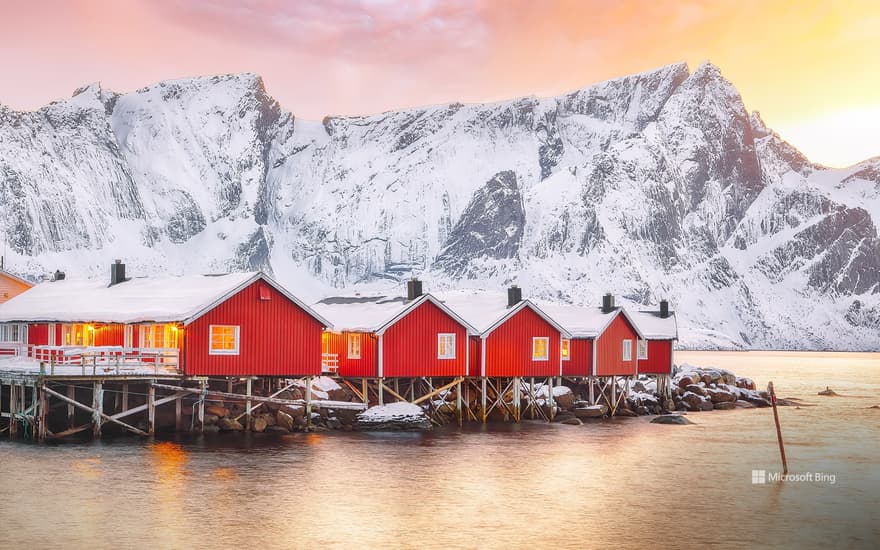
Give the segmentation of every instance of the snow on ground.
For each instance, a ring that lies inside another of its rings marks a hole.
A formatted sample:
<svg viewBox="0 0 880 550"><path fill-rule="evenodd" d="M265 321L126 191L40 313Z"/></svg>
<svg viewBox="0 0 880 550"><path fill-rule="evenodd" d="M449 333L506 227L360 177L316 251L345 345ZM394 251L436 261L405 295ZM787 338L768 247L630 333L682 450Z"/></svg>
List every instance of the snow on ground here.
<svg viewBox="0 0 880 550"><path fill-rule="evenodd" d="M403 421L407 420L420 421L425 418L425 414L423 410L420 406L405 402L396 402L390 404L372 407L363 412L358 415L358 420L374 422L379 421Z"/></svg>

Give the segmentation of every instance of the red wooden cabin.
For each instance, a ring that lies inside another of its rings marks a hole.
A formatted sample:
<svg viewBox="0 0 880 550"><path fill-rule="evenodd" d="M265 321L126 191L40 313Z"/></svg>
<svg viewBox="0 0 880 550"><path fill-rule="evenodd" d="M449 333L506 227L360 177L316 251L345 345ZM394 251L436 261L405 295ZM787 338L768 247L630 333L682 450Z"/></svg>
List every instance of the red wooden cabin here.
<svg viewBox="0 0 880 550"><path fill-rule="evenodd" d="M479 342L473 341L472 346L479 360L479 370L472 370L471 376L500 377L559 377L562 371L563 339L569 339L569 333L533 302L521 299L520 289L511 287L506 302L502 294L482 293L451 293L443 296L445 302L450 305L480 331Z"/></svg>
<svg viewBox="0 0 880 550"><path fill-rule="evenodd" d="M593 376L624 376L637 374L637 354L641 333L633 318L624 308L614 307L613 298L606 296L602 307L598 308L571 305L553 304L542 304L543 308L571 334L571 341L563 341L563 375L576 377Z"/></svg>
<svg viewBox="0 0 880 550"><path fill-rule="evenodd" d="M470 357L469 335L475 332L474 328L432 295L419 292L407 300L401 297L374 296L335 297L323 299L314 308L333 323L333 332L325 332L323 341L325 362L329 369L345 377L382 378L453 377L469 375Z"/></svg>
<svg viewBox="0 0 880 550"><path fill-rule="evenodd" d="M305 376L321 374L321 332L329 323L263 273L125 279L124 264L116 263L110 281L82 280L59 280L41 284L0 306L0 323L20 326L27 334L27 353L36 359L62 364L69 361L85 361L86 357L100 365L121 364L125 367L160 363L164 369L191 376Z"/></svg>
<svg viewBox="0 0 880 550"><path fill-rule="evenodd" d="M0 304L5 302L24 292L33 286L33 284L6 271L0 265Z"/></svg>
<svg viewBox="0 0 880 550"><path fill-rule="evenodd" d="M643 374L671 374L674 362L674 342L678 339L677 322L674 312L669 311L668 302L663 300L659 311L639 311L632 314L633 318L645 338L639 343L638 356L638 373Z"/></svg>

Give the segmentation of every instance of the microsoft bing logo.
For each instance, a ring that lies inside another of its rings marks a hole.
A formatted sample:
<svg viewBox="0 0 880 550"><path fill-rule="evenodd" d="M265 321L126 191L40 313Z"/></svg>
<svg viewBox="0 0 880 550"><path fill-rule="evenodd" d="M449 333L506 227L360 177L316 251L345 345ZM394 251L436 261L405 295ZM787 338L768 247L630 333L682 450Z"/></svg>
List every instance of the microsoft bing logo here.
<svg viewBox="0 0 880 550"><path fill-rule="evenodd" d="M752 484L766 484L767 480L766 479L766 470L752 470Z"/></svg>

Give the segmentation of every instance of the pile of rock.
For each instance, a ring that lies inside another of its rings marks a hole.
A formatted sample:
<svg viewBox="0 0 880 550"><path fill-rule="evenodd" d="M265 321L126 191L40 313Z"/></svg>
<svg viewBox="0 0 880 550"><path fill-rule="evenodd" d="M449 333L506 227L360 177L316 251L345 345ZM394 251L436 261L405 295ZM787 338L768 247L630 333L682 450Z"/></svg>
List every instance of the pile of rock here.
<svg viewBox="0 0 880 550"><path fill-rule="evenodd" d="M360 413L356 417L355 427L359 430L384 431L430 430L432 426L430 420L423 409L419 406L408 402L396 402L390 404L372 407Z"/></svg>
<svg viewBox="0 0 880 550"><path fill-rule="evenodd" d="M770 397L766 391L757 391L754 381L748 378L738 377L731 372L724 369L695 367L685 364L676 368L672 377L672 396L675 409L681 411L700 411L723 410L738 408L771 407ZM777 404L787 404L782 400L778 400Z"/></svg>

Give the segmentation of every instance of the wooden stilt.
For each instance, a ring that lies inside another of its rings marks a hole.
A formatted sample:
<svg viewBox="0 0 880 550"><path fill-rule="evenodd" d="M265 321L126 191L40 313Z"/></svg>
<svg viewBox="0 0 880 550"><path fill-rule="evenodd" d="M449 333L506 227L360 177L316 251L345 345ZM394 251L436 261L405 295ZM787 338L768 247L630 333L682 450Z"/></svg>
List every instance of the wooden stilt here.
<svg viewBox="0 0 880 550"><path fill-rule="evenodd" d="M200 398L198 404L198 417L199 429L200 433L204 433L205 405L205 400L208 383L204 380L200 382Z"/></svg>
<svg viewBox="0 0 880 550"><path fill-rule="evenodd" d="M46 392L40 391L37 390L39 395L39 406L38 429L38 438L40 442L44 442L46 440L48 429L47 425L49 400Z"/></svg>
<svg viewBox="0 0 880 550"><path fill-rule="evenodd" d="M126 381L122 385L122 399L121 412L127 411L129 407L129 385Z"/></svg>
<svg viewBox="0 0 880 550"><path fill-rule="evenodd" d="M368 382L367 378L362 378L362 387L363 403L369 407L369 393Z"/></svg>
<svg viewBox="0 0 880 550"><path fill-rule="evenodd" d="M181 431L183 427L182 420L182 397L180 397L175 400L175 431Z"/></svg>
<svg viewBox="0 0 880 550"><path fill-rule="evenodd" d="M384 405L384 379L379 377L378 382L378 402L379 406Z"/></svg>
<svg viewBox="0 0 880 550"><path fill-rule="evenodd" d="M101 382L95 382L93 386L93 435L95 439L100 439L103 417L103 386Z"/></svg>
<svg viewBox="0 0 880 550"><path fill-rule="evenodd" d="M73 403L76 407L86 411L92 413L93 417L97 416L102 419L118 424L127 429L139 435L147 436L147 433L123 422L100 411L93 407L91 407L75 401ZM51 395L65 402L69 402L69 400L66 396L52 390L44 385L42 389ZM95 426L94 421L91 425Z"/></svg>
<svg viewBox="0 0 880 550"><path fill-rule="evenodd" d="M595 405L596 403L594 388L594 381L593 377L587 377L588 383L589 401L590 405Z"/></svg>
<svg viewBox="0 0 880 550"><path fill-rule="evenodd" d="M548 395L549 411L550 421L553 422L555 415L555 402L553 394L553 390L554 386L553 381L553 377L548 379Z"/></svg>
<svg viewBox="0 0 880 550"><path fill-rule="evenodd" d="M10 439L14 438L17 434L17 422L18 400L18 392L17 385L11 383L9 388L10 394L10 401L9 424L9 435Z"/></svg>
<svg viewBox="0 0 880 550"><path fill-rule="evenodd" d="M233 393L234 387L234 383L232 378L228 378L227 383L227 392L229 393Z"/></svg>
<svg viewBox="0 0 880 550"><path fill-rule="evenodd" d="M252 393L252 378L248 377L246 381L246 406L245 410L246 414L246 424L245 429L249 432L252 428L252 403L251 399ZM310 388L306 391L310 393Z"/></svg>
<svg viewBox="0 0 880 550"><path fill-rule="evenodd" d="M462 387L461 380L460 378L456 386L456 406L458 418L458 424L461 428L463 424L463 410Z"/></svg>
<svg viewBox="0 0 880 550"><path fill-rule="evenodd" d="M307 429L311 429L312 421L312 377L306 377L306 394L305 396L306 400L305 411L307 423Z"/></svg>
<svg viewBox="0 0 880 550"><path fill-rule="evenodd" d="M481 383L481 415L482 423L485 424L487 420L487 378L482 376Z"/></svg>
<svg viewBox="0 0 880 550"><path fill-rule="evenodd" d="M153 436L155 432L155 389L151 382L147 387L147 394L148 416L148 433Z"/></svg>

